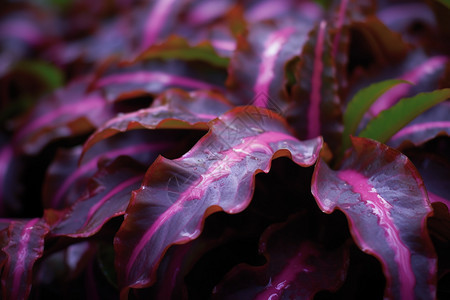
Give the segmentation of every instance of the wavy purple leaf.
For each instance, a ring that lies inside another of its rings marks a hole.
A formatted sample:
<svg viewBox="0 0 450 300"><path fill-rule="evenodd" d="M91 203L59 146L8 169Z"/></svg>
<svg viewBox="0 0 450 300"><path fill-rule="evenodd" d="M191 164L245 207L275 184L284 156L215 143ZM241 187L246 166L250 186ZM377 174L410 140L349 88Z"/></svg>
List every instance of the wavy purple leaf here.
<svg viewBox="0 0 450 300"><path fill-rule="evenodd" d="M333 171L322 161L317 164L313 177L312 192L323 212L330 213L337 208L345 213L350 224L350 230L355 241L364 252L371 254L378 258L382 264L387 283L385 294L386 298L408 299L419 298L430 299L435 297L435 280L436 260L434 251L426 230L426 218L432 211L422 179L412 163L401 153L380 143L365 138L352 138L353 149L338 171Z"/></svg>
<svg viewBox="0 0 450 300"><path fill-rule="evenodd" d="M86 93L87 88L90 81L89 77L73 83L64 89L58 90L54 93L42 99L26 117L20 121L20 127L15 136L13 142L23 151L28 154L36 154L48 143L59 138L75 136L85 134L99 126L113 115L113 109L99 93Z"/></svg>
<svg viewBox="0 0 450 300"><path fill-rule="evenodd" d="M287 114L288 121L293 125L297 133L300 138L313 138L322 135L326 142L335 146L339 144L340 135L342 131L342 116L335 74L336 70L333 60L329 29L326 21L321 21L319 25L310 32L308 41L303 47L300 58L295 67L295 78L296 82L292 89L291 94L292 102L289 110Z"/></svg>
<svg viewBox="0 0 450 300"><path fill-rule="evenodd" d="M401 150L406 145L411 143L416 146L419 146L439 135L450 135L450 102L447 101L437 105L420 115L410 123L395 134L387 143L390 146Z"/></svg>
<svg viewBox="0 0 450 300"><path fill-rule="evenodd" d="M206 123L232 108L232 105L218 93L210 92L197 91L189 93L179 90L172 89L162 94L154 101L151 107L126 114L111 119L95 132L87 141L84 146L84 152L98 142L121 132L142 128L151 129L163 128L168 129L207 129Z"/></svg>
<svg viewBox="0 0 450 300"><path fill-rule="evenodd" d="M402 79L410 82L414 84L418 84L419 82L428 80L432 75L443 71L446 63L449 62L449 58L445 56L435 56L430 58L429 58L417 66L398 77L398 79ZM369 111L371 116L376 116L382 111L394 105L398 101L402 98L407 97L409 93L413 86L409 85L398 85L385 93L372 105ZM434 89L438 87L435 85Z"/></svg>
<svg viewBox="0 0 450 300"><path fill-rule="evenodd" d="M184 138L179 134L172 132L162 139L161 134L140 130L135 130L122 135L117 135L101 141L97 143L82 155L82 146L71 149L60 149L57 153L54 160L47 170L43 188L43 200L44 208L48 208L59 209L67 207L79 199L86 190L86 185L89 179L98 169L99 162L108 160L112 160L120 156L129 156L146 166L150 165L158 155L162 153L172 155L175 153L180 155L179 150L183 145Z"/></svg>
<svg viewBox="0 0 450 300"><path fill-rule="evenodd" d="M268 172L272 159L281 156L287 156L302 166L311 166L316 160L322 145L321 137L302 142L293 137L280 117L272 112L254 107L241 107L233 110L209 123L210 131L187 153L180 158L171 161L160 156L148 170L141 188L134 192L123 223L115 239L116 261L122 298L127 299L129 288L141 288L154 283L157 268L162 256L169 246L173 244L185 243L199 236L204 218L219 209L229 213L238 213L247 207L252 197L255 173Z"/></svg>
<svg viewBox="0 0 450 300"><path fill-rule="evenodd" d="M1 278L2 288L2 295L4 299L26 299L30 293L32 281L33 264L42 256L44 248L44 238L47 234L49 229L47 224L41 219L37 218L25 221L11 221L8 230L8 244L1 249L7 256Z"/></svg>
<svg viewBox="0 0 450 300"><path fill-rule="evenodd" d="M307 216L302 213L291 217L286 223L270 226L261 237L260 244L260 251L266 256L267 262L264 266L253 266L242 264L237 266L228 273L224 280L215 289L214 295L216 299L312 299L317 292L323 290L335 291L341 286L346 276L349 259L348 243L336 249L326 249L306 237L310 234L310 229Z"/></svg>
<svg viewBox="0 0 450 300"><path fill-rule="evenodd" d="M274 26L262 25L261 24L250 26L247 34L238 40L237 48L231 59L228 71L229 75L227 81L227 85L231 90L236 99L234 101L239 105L247 105L252 104L260 107L269 108L279 113L283 113L286 105L287 100L285 95L283 95L284 84L282 76L276 74L282 74L285 62L298 54L300 47L304 44L307 35L308 29L312 27L312 23L303 22L302 27L294 27L294 25L278 28Z"/></svg>
<svg viewBox="0 0 450 300"><path fill-rule="evenodd" d="M109 164L99 168L97 174L88 182L89 192L72 205L72 207L66 210L65 215L60 221L52 225L50 234L54 236L87 237L92 235L99 231L102 226L109 220L114 217L124 214L129 202L132 190L137 189L140 185L145 173L145 167L128 157L120 157Z"/></svg>

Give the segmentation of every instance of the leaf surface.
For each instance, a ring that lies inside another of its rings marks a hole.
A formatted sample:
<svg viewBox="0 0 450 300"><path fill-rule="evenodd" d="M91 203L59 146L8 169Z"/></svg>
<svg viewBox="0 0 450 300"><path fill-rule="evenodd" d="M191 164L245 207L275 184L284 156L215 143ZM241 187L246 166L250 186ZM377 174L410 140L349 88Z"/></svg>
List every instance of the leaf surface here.
<svg viewBox="0 0 450 300"><path fill-rule="evenodd" d="M428 141L440 135L450 135L450 101L445 101L433 107L420 115L396 133L388 140L387 144L392 147L402 149L404 145L411 143L416 146L419 146Z"/></svg>
<svg viewBox="0 0 450 300"><path fill-rule="evenodd" d="M435 297L435 275L436 261L434 251L425 227L427 215L432 211L422 179L412 163L401 153L378 142L363 138L352 138L353 149L339 170L333 171L322 160L317 164L313 177L312 192L323 212L330 213L335 209L343 211L347 217L353 238L359 247L365 252L373 255L381 261L386 280L385 298L406 299L421 298L426 299Z"/></svg>
<svg viewBox="0 0 450 300"><path fill-rule="evenodd" d="M359 135L361 137L365 137L377 140L384 143L390 139L393 135L419 115L433 106L450 98L450 89L443 89L425 93L421 93L415 96L408 98L404 98L395 105L387 110L383 111L382 113L368 123L366 127Z"/></svg>
<svg viewBox="0 0 450 300"><path fill-rule="evenodd" d="M397 79L393 79L376 83L369 86L358 91L352 99L348 104L343 117L344 121L344 129L342 137L342 152L346 150L351 144L350 140L350 136L355 134L359 124L363 117L366 112L375 101L384 93L391 88L399 84L409 82Z"/></svg>
<svg viewBox="0 0 450 300"><path fill-rule="evenodd" d="M159 128L186 129L207 129L206 123L228 110L232 108L231 104L218 93L198 91L189 93L179 90L172 89L162 94L154 102L151 107L126 114L111 119L107 122L93 134L88 139L84 146L84 152L99 141L110 137L118 133L136 129L155 129Z"/></svg>
<svg viewBox="0 0 450 300"><path fill-rule="evenodd" d="M234 100L237 105L253 105L261 107L269 108L281 114L284 113L287 99L283 92L283 77L276 74L282 74L285 61L297 55L300 49L306 40L308 29L312 27L312 23L303 21L301 26L297 27L291 26L280 27L261 24L250 26L247 33L239 38L237 44L237 48L232 57L230 63L228 70L227 86L232 92L236 99Z"/></svg>
<svg viewBox="0 0 450 300"><path fill-rule="evenodd" d="M317 158L322 145L321 137L302 142L292 136L281 118L272 112L251 106L237 108L210 122L210 131L187 153L180 158L171 161L160 156L148 170L141 188L134 192L123 223L115 239L116 261L122 298L127 298L129 287L138 288L148 286L154 282L157 267L163 254L171 244L184 243L196 238L201 232L204 218L215 211L222 210L228 213L239 213L247 207L253 194L255 172L269 172L271 162L274 157L289 156L300 166L311 166Z"/></svg>
<svg viewBox="0 0 450 300"><path fill-rule="evenodd" d="M100 94L96 92L90 93L86 92L90 79L84 78L71 84L64 88L57 91L41 100L33 109L28 116L20 120L20 127L14 138L14 143L18 145L22 151L28 154L36 154L49 142L59 138L75 136L85 134L99 126L113 115L113 109Z"/></svg>
<svg viewBox="0 0 450 300"><path fill-rule="evenodd" d="M125 210L128 205L131 195L131 191L139 187L145 172L145 167L128 157L120 157L105 166L101 167L89 183L89 192L72 205L72 207L66 210L65 215L62 220L52 226L51 231L51 235L58 236L83 237L88 237L99 231L102 225L112 218L124 214Z"/></svg>
<svg viewBox="0 0 450 300"><path fill-rule="evenodd" d="M44 248L44 238L47 234L49 229L47 224L41 219L36 218L31 220L21 221L11 221L8 230L8 240L7 245L2 248L7 257L1 277L2 289L2 295L4 299L26 299L30 293L32 281L32 272L34 263L42 256Z"/></svg>
<svg viewBox="0 0 450 300"><path fill-rule="evenodd" d="M322 135L327 143L335 146L340 143L340 137L342 129L342 117L335 74L336 70L332 55L332 50L329 31L329 27L325 20L323 21L309 33L308 40L303 47L299 60L295 68L295 77L296 83L292 88L292 103L287 113L288 122L296 129L296 132L300 138L313 138Z"/></svg>

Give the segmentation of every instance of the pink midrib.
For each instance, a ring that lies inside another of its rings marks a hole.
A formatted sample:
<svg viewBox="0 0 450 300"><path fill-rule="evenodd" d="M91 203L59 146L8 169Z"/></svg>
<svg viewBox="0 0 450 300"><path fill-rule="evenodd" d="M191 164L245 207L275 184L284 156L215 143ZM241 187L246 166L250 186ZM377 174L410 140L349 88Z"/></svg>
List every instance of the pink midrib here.
<svg viewBox="0 0 450 300"><path fill-rule="evenodd" d="M91 220L94 215L100 208L102 206L110 199L117 194L125 189L142 180L143 176L142 175L138 175L131 178L125 181L117 186L109 192L90 208L85 222L81 228L84 228Z"/></svg>
<svg viewBox="0 0 450 300"><path fill-rule="evenodd" d="M338 51L339 41L340 39L342 26L344 22L346 9L348 4L348 0L342 0L340 5L339 10L338 20L336 25L337 31L334 38L333 45L333 51L332 55L336 60L336 58Z"/></svg>
<svg viewBox="0 0 450 300"><path fill-rule="evenodd" d="M100 158L104 157L108 158L112 158L117 157L121 155L129 155L135 153L139 153L148 150L159 151L168 146L165 142L160 144L153 144L149 145L145 144L136 146L133 146L109 152L106 154L101 154L96 156L86 163L81 166L66 179L57 191L53 198L52 205L53 208L58 207L59 204L64 194L69 188L78 178L92 170L95 169Z"/></svg>
<svg viewBox="0 0 450 300"><path fill-rule="evenodd" d="M433 129L443 129L445 128L450 129L450 121L433 121L435 122L430 122L418 124L414 124L406 127L396 133L391 139L392 141L394 140L399 139L407 135L426 130Z"/></svg>
<svg viewBox="0 0 450 300"><path fill-rule="evenodd" d="M215 86L208 83L186 77L171 74L157 71L153 72L149 71L138 71L138 72L110 75L105 77L101 79L97 82L96 87L101 88L110 85L121 84L144 83L148 83L153 81L157 81L163 84L169 85L172 84L186 87L194 89L220 89L220 87Z"/></svg>
<svg viewBox="0 0 450 300"><path fill-rule="evenodd" d="M321 92L322 83L321 78L323 71L323 63L322 59L324 44L326 25L327 25L325 21L322 21L319 26L319 28L315 50L314 57L314 65L312 77L312 89L310 95L310 103L308 111L308 127L307 138L311 139L316 137L320 135L321 128L320 125L320 114Z"/></svg>
<svg viewBox="0 0 450 300"><path fill-rule="evenodd" d="M257 147L265 152L270 151L269 143L284 140L296 140L294 137L280 132L265 132L257 137L258 142L257 144L249 145L250 143L255 142L255 137L251 137L245 138L241 144L223 153L223 157L227 157L227 161L221 160L213 164L204 175L193 183L188 189L181 193L179 199L162 214L159 217L145 233L134 249L126 266L126 273L128 277L131 270L139 254L155 233L163 224L180 210L183 208L183 204L190 200L201 198L205 192L205 188L212 182L217 180L229 174L229 168L241 160L243 156L236 153L246 152L244 150L250 146ZM225 166L226 162L231 162L230 164ZM182 156L179 160L183 160ZM219 168L219 172L215 171Z"/></svg>
<svg viewBox="0 0 450 300"><path fill-rule="evenodd" d="M21 238L19 246L19 249L17 253L17 257L16 264L14 268L14 273L12 289L13 290L12 295L13 300L18 298L16 294L20 291L20 287L22 282L21 278L25 270L25 260L27 256L27 245L31 237L30 235L34 225L41 219L35 218L26 223L21 233ZM13 226L15 225L10 225Z"/></svg>
<svg viewBox="0 0 450 300"><path fill-rule="evenodd" d="M373 104L369 110L370 115L376 116L382 111L390 107L403 97L407 95L412 86L408 84L402 84L396 86L392 88L377 99L377 101ZM434 71L438 68L444 66L448 59L447 57L443 56L436 56L429 59L414 69L400 76L400 80L401 79L408 81L414 84L417 84L421 78L425 75Z"/></svg>
<svg viewBox="0 0 450 300"><path fill-rule="evenodd" d="M161 31L162 26L165 22L164 21L168 16L170 12L170 8L174 5L175 0L157 0L157 2L152 10L150 14L147 18L144 29L144 38L142 43L141 50L144 50L149 47L155 43Z"/></svg>
<svg viewBox="0 0 450 300"><path fill-rule="evenodd" d="M290 286L291 283L295 281L298 274L304 272L310 272L309 268L304 262L304 256L308 255L307 251L303 251L305 248L300 248L296 256L290 259L281 272L271 281L270 286L268 286L260 293L255 297L255 300L281 299L281 297L286 289Z"/></svg>
<svg viewBox="0 0 450 300"><path fill-rule="evenodd" d="M261 62L259 66L259 71L254 88L255 97L262 94L262 97L257 97L254 103L255 106L263 107L267 107L268 101L269 91L269 87L271 82L274 77L274 67L280 51L282 48L283 44L285 44L290 35L294 32L294 28L289 27L270 34L264 45L264 51L261 58Z"/></svg>
<svg viewBox="0 0 450 300"><path fill-rule="evenodd" d="M96 110L101 107L105 106L105 102L102 98L98 97L92 97L80 102L74 103L67 105L62 106L52 110L50 112L39 117L28 124L21 130L20 130L15 138L20 139L25 136L31 133L32 131L45 125L50 125L56 119L62 115L72 115L80 114L94 110Z"/></svg>
<svg viewBox="0 0 450 300"><path fill-rule="evenodd" d="M399 231L394 223L390 213L392 205L385 200L379 195L374 187L368 182L368 178L353 170L343 170L338 173L338 177L350 185L355 193L360 194L361 199L367 207L371 208L373 214L377 216L379 225L385 232L387 238L387 242L395 254L394 258L399 268L399 276L401 287L401 299L414 299L414 293L415 279L410 260L411 256L410 252L403 242L399 235ZM356 238L364 249L369 249L374 253L373 249L365 241L355 229ZM389 268L386 266L386 271L389 272Z"/></svg>

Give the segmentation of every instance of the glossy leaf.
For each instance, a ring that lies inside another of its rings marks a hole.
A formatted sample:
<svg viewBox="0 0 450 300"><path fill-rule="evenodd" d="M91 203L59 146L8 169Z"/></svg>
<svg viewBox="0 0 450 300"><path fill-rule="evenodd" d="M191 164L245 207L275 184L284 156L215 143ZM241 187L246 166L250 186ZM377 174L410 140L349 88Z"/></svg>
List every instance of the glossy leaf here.
<svg viewBox="0 0 450 300"><path fill-rule="evenodd" d="M30 293L32 281L33 264L42 256L44 248L44 238L48 231L48 225L41 219L36 218L25 221L12 221L9 226L8 231L8 244L2 248L7 257L1 277L2 289L2 297L5 299L26 299Z"/></svg>
<svg viewBox="0 0 450 300"><path fill-rule="evenodd" d="M347 217L353 238L361 250L374 256L380 260L386 279L385 297L389 298L404 299L423 298L432 299L435 295L435 279L436 258L425 227L427 217L432 211L422 179L412 163L401 153L380 143L364 138L352 138L353 147L351 152L339 170L333 171L322 160L317 164L313 175L312 192L319 206L324 212L329 213L336 209L343 211Z"/></svg>
<svg viewBox="0 0 450 300"><path fill-rule="evenodd" d="M107 106L107 102L100 94L95 92L88 94L86 90L90 80L84 79L71 84L41 100L28 116L20 121L21 126L14 138L14 142L19 145L21 150L28 154L36 154L49 142L59 138L76 136L86 134L95 128L99 126L105 121L112 116L113 111L111 106Z"/></svg>
<svg viewBox="0 0 450 300"><path fill-rule="evenodd" d="M145 61L138 61L129 66L116 68L106 74L96 81L95 88L103 91L108 101L113 102L135 97L149 95L156 95L174 87L188 91L203 90L209 90L222 91L221 83L216 85L216 81L222 81L221 76L217 76L217 69L202 67L198 62L194 62L196 67L203 70L203 72L193 72L192 68L177 66L174 67L174 63L169 62L164 64L152 61L146 63ZM215 76L210 76L211 73L215 73Z"/></svg>
<svg viewBox="0 0 450 300"><path fill-rule="evenodd" d="M350 145L350 136L355 134L359 124L363 117L366 112L375 101L384 93L391 88L399 84L409 82L402 80L394 79L373 84L363 89L359 90L348 104L343 117L344 121L344 129L342 137L342 152L346 150Z"/></svg>
<svg viewBox="0 0 450 300"><path fill-rule="evenodd" d="M387 141L397 132L416 117L433 106L450 98L450 89L443 89L427 93L422 93L410 98L403 99L389 109L384 111L378 116L369 122L365 129L358 136L374 139L384 143Z"/></svg>
<svg viewBox="0 0 450 300"><path fill-rule="evenodd" d="M134 192L123 223L115 239L116 261L122 298L127 298L129 287L138 288L148 286L154 282L157 267L163 254L171 244L184 243L196 238L201 232L204 218L215 211L222 210L228 213L237 213L248 207L253 191L255 173L269 171L273 157L288 156L301 166L311 166L317 158L322 145L321 138L301 142L292 136L281 118L272 112L251 107L241 107L233 110L209 123L210 131L187 153L178 159L170 160L159 157L148 170L141 188Z"/></svg>
<svg viewBox="0 0 450 300"><path fill-rule="evenodd" d="M102 225L112 218L124 214L125 210L128 205L131 195L131 191L139 187L145 172L145 167L128 157L120 157L100 169L89 183L89 190L87 194L76 202L72 207L66 210L65 215L57 224L53 224L51 231L51 235L77 237L88 237L99 231Z"/></svg>
<svg viewBox="0 0 450 300"><path fill-rule="evenodd" d="M414 62L414 68L408 70L399 76L399 80L404 80L417 85L423 84L425 82L427 90L424 91L427 92L439 88L436 84L437 79L433 79L433 75L442 71L444 66L448 62L448 58L444 56L434 56L426 59L417 66ZM371 116L377 116L381 112L392 106L402 98L408 96L412 87L411 85L397 85L388 91L377 100L370 108L369 112ZM432 81L429 83L426 81Z"/></svg>
<svg viewBox="0 0 450 300"><path fill-rule="evenodd" d="M264 253L267 263L262 266L239 265L229 272L225 278L215 290L214 295L216 299L312 299L317 292L323 290L335 291L342 284L347 272L348 262L348 245L344 245L337 249L324 249L318 244L306 238L310 233L306 214L299 214L289 219L286 223L269 226L263 235L260 242L260 251Z"/></svg>
<svg viewBox="0 0 450 300"><path fill-rule="evenodd" d="M331 43L329 33L329 29L326 21L323 21L310 32L308 41L303 47L295 72L296 83L292 88L292 99L293 103L287 113L288 120L294 127L300 138L313 138L322 135L326 142L334 146L340 143L340 136L342 129L342 118L335 75L336 70L333 61Z"/></svg>
<svg viewBox="0 0 450 300"><path fill-rule="evenodd" d="M279 113L284 113L287 100L285 95L283 95L283 77L276 75L282 73L285 61L297 55L299 51L306 39L308 30L313 25L303 21L299 31L293 26L287 26L279 29L275 26L263 25L255 25L250 27L247 34L238 39L237 48L231 59L229 69L229 75L226 82L228 87L236 97L235 102L238 105L254 105L260 107L269 108Z"/></svg>
<svg viewBox="0 0 450 300"><path fill-rule="evenodd" d="M435 106L420 115L390 138L387 143L389 146L401 149L411 143L416 146L419 146L432 139L440 135L450 135L450 102L446 101Z"/></svg>
<svg viewBox="0 0 450 300"><path fill-rule="evenodd" d="M181 155L184 151L179 154L180 148L183 148L185 138L180 134L173 132L167 132L167 137L162 138L163 133L149 132L141 130L136 130L122 135L117 135L99 142L89 149L82 156L82 146L67 150L60 149L55 156L54 160L47 170L46 176L43 187L43 203L45 208L59 209L68 207L81 197L83 193L87 190L86 185L89 179L97 172L99 163L109 160L113 160L122 155L131 157L146 166L149 166L158 155L162 153L172 155L175 153Z"/></svg>
<svg viewBox="0 0 450 300"><path fill-rule="evenodd" d="M221 95L211 92L204 92L200 91L188 93L183 91L174 89L162 94L154 102L151 107L119 116L111 119L95 132L84 145L84 152L99 141L112 136L120 132L143 128L150 129L164 128L167 129L206 129L206 123L233 107Z"/></svg>

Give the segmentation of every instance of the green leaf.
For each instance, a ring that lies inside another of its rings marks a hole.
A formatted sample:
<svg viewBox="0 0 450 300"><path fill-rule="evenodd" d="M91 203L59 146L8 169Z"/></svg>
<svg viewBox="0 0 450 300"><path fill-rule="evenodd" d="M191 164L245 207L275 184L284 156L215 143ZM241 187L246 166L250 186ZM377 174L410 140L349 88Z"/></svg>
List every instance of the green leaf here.
<svg viewBox="0 0 450 300"><path fill-rule="evenodd" d="M450 9L450 0L436 0L439 2L446 6L446 7Z"/></svg>
<svg viewBox="0 0 450 300"><path fill-rule="evenodd" d="M49 91L51 91L63 85L64 81L64 76L61 70L55 66L47 62L41 61L21 61L16 67L16 69L22 71L33 74L43 82L47 86Z"/></svg>
<svg viewBox="0 0 450 300"><path fill-rule="evenodd" d="M346 110L343 117L344 121L344 129L342 137L342 142L340 155L342 156L344 151L350 147L350 135L354 135L359 124L362 118L367 111L374 102L389 89L401 83L411 83L407 81L398 79L393 79L376 83L369 86L358 91L352 99L347 106Z"/></svg>
<svg viewBox="0 0 450 300"><path fill-rule="evenodd" d="M450 98L450 88L446 89L436 90L432 92L421 93L409 98L405 98L401 100L394 106L380 113L377 117L370 121L364 130L358 136L374 139L384 143L388 141L395 133L414 119L419 115L433 106Z"/></svg>
<svg viewBox="0 0 450 300"><path fill-rule="evenodd" d="M141 55L141 59L152 59L156 58L167 59L195 60L199 60L207 62L215 66L226 68L229 63L229 59L218 54L209 42L203 42L192 47L187 40L181 37L175 36L171 36L162 44L152 46Z"/></svg>

